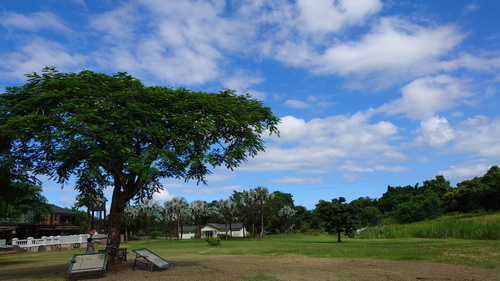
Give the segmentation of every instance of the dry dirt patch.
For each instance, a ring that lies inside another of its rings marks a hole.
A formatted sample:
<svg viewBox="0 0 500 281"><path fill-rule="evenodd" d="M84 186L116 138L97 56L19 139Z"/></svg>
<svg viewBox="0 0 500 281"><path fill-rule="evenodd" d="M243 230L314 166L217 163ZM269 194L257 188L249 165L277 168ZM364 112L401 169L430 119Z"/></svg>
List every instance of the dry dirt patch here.
<svg viewBox="0 0 500 281"><path fill-rule="evenodd" d="M452 264L409 261L386 261L367 259L333 259L313 258L296 255L289 255L284 257L216 255L217 256L203 255L196 256L190 255L185 257L179 256L174 259L175 267L164 271L152 272L141 270L132 270L132 262L115 266L106 278L100 280L118 281L133 280L233 280L258 280L257 276L264 276L271 280L401 280L500 280L500 270L475 268Z"/></svg>

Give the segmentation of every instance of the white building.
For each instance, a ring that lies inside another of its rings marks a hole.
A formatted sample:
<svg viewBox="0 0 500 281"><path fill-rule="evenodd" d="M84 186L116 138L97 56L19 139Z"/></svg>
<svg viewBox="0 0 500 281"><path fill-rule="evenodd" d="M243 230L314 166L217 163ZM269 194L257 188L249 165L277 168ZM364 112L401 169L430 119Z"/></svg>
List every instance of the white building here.
<svg viewBox="0 0 500 281"><path fill-rule="evenodd" d="M216 237L220 234L226 234L226 227L227 229L227 234L233 237L247 237L247 232L245 228L242 223L231 223L231 230L229 230L229 225L212 223L202 225L201 232L201 238L212 237ZM182 234L182 239L188 239L195 238L196 231L197 227L195 226L184 226Z"/></svg>

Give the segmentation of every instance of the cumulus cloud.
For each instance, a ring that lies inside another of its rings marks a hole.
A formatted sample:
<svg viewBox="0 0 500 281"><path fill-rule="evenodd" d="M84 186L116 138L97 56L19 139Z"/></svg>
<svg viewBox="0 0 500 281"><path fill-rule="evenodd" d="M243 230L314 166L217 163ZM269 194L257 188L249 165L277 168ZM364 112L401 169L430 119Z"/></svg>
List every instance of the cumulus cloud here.
<svg viewBox="0 0 500 281"><path fill-rule="evenodd" d="M308 31L313 32L335 32L348 25L361 23L366 17L376 13L381 9L382 3L378 0L360 0L356 1L342 0L338 1L326 0L318 0L314 1L304 0L297 0L297 7L299 10L301 26Z"/></svg>
<svg viewBox="0 0 500 281"><path fill-rule="evenodd" d="M131 73L139 73L144 72L170 84L199 84L211 81L226 76L220 65L224 63L224 57L221 50L235 51L243 48L248 24L242 21L233 20L223 16L225 6L219 1L208 2L190 1L165 1L143 0L126 4L115 9L93 17L90 26L95 30L105 35L106 42L96 54L96 61L103 66L112 65L120 65L126 67ZM150 16L144 17L137 14L136 10L146 10Z"/></svg>
<svg viewBox="0 0 500 281"><path fill-rule="evenodd" d="M447 169L438 171L438 174L442 175L448 180L457 181L461 181L484 175L492 165L480 163L476 164L467 164L452 166Z"/></svg>
<svg viewBox="0 0 500 281"><path fill-rule="evenodd" d="M22 77L22 75L35 71L39 71L46 66L57 66L59 70L68 71L72 71L76 69L81 70L83 64L85 65L86 58L84 55L72 53L63 45L57 42L36 37L30 41L30 43L24 46L17 51L0 56L0 60L3 62L0 68L4 69L2 72L0 69L0 74L16 78Z"/></svg>
<svg viewBox="0 0 500 281"><path fill-rule="evenodd" d="M485 116L474 116L476 117L468 118L456 126L456 139L453 146L453 149L460 152L472 152L481 157L486 157L490 159L500 159L500 119L496 118L491 120Z"/></svg>
<svg viewBox="0 0 500 281"><path fill-rule="evenodd" d="M363 84L374 84L382 87L391 85L396 82L403 81L408 78L435 72L436 68L435 63L463 40L463 36L454 26L445 26L424 28L396 18L382 18L379 24L375 26L373 31L357 41L345 42L331 46L321 55L317 57L313 70L318 73L335 73L347 77L352 77L357 80L363 80Z"/></svg>
<svg viewBox="0 0 500 281"><path fill-rule="evenodd" d="M279 126L280 137L272 137L265 153L260 154L246 166L241 169L262 171L269 170L292 170L307 169L308 171L325 172L331 170L333 163L341 163L350 159L376 159L380 161L399 161L405 156L389 143L397 136L398 128L390 122L382 121L375 123L370 123L371 113L359 112L351 116L334 116L313 119L309 121L291 116L284 116ZM349 170L349 165L345 163L344 167Z"/></svg>
<svg viewBox="0 0 500 281"><path fill-rule="evenodd" d="M402 87L402 97L380 107L378 111L386 113L388 115L403 114L410 118L419 120L428 119L429 117L442 110L448 109L455 105L465 102L467 98L472 96L467 87L461 80L445 75L440 75L433 77L427 77L419 78Z"/></svg>
<svg viewBox="0 0 500 281"><path fill-rule="evenodd" d="M415 141L420 144L428 144L435 147L440 147L444 145L455 138L455 134L454 130L450 126L447 119L443 117L434 116L430 118L421 122L420 127L416 131L417 136Z"/></svg>
<svg viewBox="0 0 500 281"><path fill-rule="evenodd" d="M170 200L175 197L175 196L171 194L168 190L165 189L153 194L153 201L163 201Z"/></svg>

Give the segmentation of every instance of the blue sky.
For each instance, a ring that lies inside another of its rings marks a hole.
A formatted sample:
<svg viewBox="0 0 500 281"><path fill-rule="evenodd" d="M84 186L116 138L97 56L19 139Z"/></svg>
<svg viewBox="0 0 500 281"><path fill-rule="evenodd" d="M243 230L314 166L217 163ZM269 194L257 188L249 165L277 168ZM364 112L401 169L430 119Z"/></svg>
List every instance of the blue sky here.
<svg viewBox="0 0 500 281"><path fill-rule="evenodd" d="M167 200L175 196L185 197L189 201L227 199L233 191L265 186L272 190L292 194L296 204L311 209L320 201L342 196L350 200L366 196L378 198L391 186L413 185L443 174L452 184L484 174L489 167L500 163L500 118L499 114L500 60L500 0L423 0L419 1L375 0L276 0L272 1L254 0L132 0L128 1L96 0L0 1L0 90L27 82L23 74L41 70L44 65L53 66L64 72L76 72L85 69L106 73L127 72L147 84L189 88L198 91L217 92L225 87L250 94L266 103L282 121L280 125L281 137L266 138L267 150L233 171L216 168L205 186L164 179L165 191L155 196L155 200ZM70 184L61 189L59 185L44 179L43 191L50 202L65 207L73 206L76 193Z"/></svg>

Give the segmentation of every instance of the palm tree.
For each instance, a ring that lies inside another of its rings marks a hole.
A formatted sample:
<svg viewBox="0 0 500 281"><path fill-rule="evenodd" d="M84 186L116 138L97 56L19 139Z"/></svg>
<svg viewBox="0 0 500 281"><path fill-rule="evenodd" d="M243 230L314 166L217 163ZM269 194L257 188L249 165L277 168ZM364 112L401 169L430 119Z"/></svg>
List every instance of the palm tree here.
<svg viewBox="0 0 500 281"><path fill-rule="evenodd" d="M177 221L177 233L178 239L182 239L183 227L184 222L185 218L189 216L189 207L188 203L186 199L182 197L174 197L171 201L171 205L172 211Z"/></svg>
<svg viewBox="0 0 500 281"><path fill-rule="evenodd" d="M150 219L153 214L158 213L160 208L157 202L154 201L150 199L145 199L147 200L142 201L140 205L138 206L140 213L144 214L146 225L145 233L147 238L146 243L148 243L148 239L150 235Z"/></svg>
<svg viewBox="0 0 500 281"><path fill-rule="evenodd" d="M140 213L138 206L127 206L124 211L124 215L122 218L122 224L124 225L125 229L125 236L124 238L126 242L128 239L128 226L130 225L130 221L138 217Z"/></svg>
<svg viewBox="0 0 500 281"><path fill-rule="evenodd" d="M285 222L285 231L288 235L289 229L289 223L290 217L294 216L296 214L296 210L289 206L285 206L279 210L278 215L278 216L283 217L283 218Z"/></svg>
<svg viewBox="0 0 500 281"><path fill-rule="evenodd" d="M196 229L196 233L195 237L199 239L200 237L201 239L201 226L203 217L206 216L209 210L207 202L199 200L195 200L189 204L189 208L192 215L194 216L197 228Z"/></svg>
<svg viewBox="0 0 500 281"><path fill-rule="evenodd" d="M265 209L265 205L268 200L272 199L273 195L273 194L269 193L268 187L264 187L260 186L251 191L251 194L260 209L260 224L261 228L259 236L259 240L263 238L264 232L264 221Z"/></svg>
<svg viewBox="0 0 500 281"><path fill-rule="evenodd" d="M233 218L236 212L236 205L233 201L229 200L220 200L216 203L214 212L215 211L225 224L226 228L226 232L225 239L226 240L231 236L232 238L232 224ZM228 225L230 234L228 236Z"/></svg>

